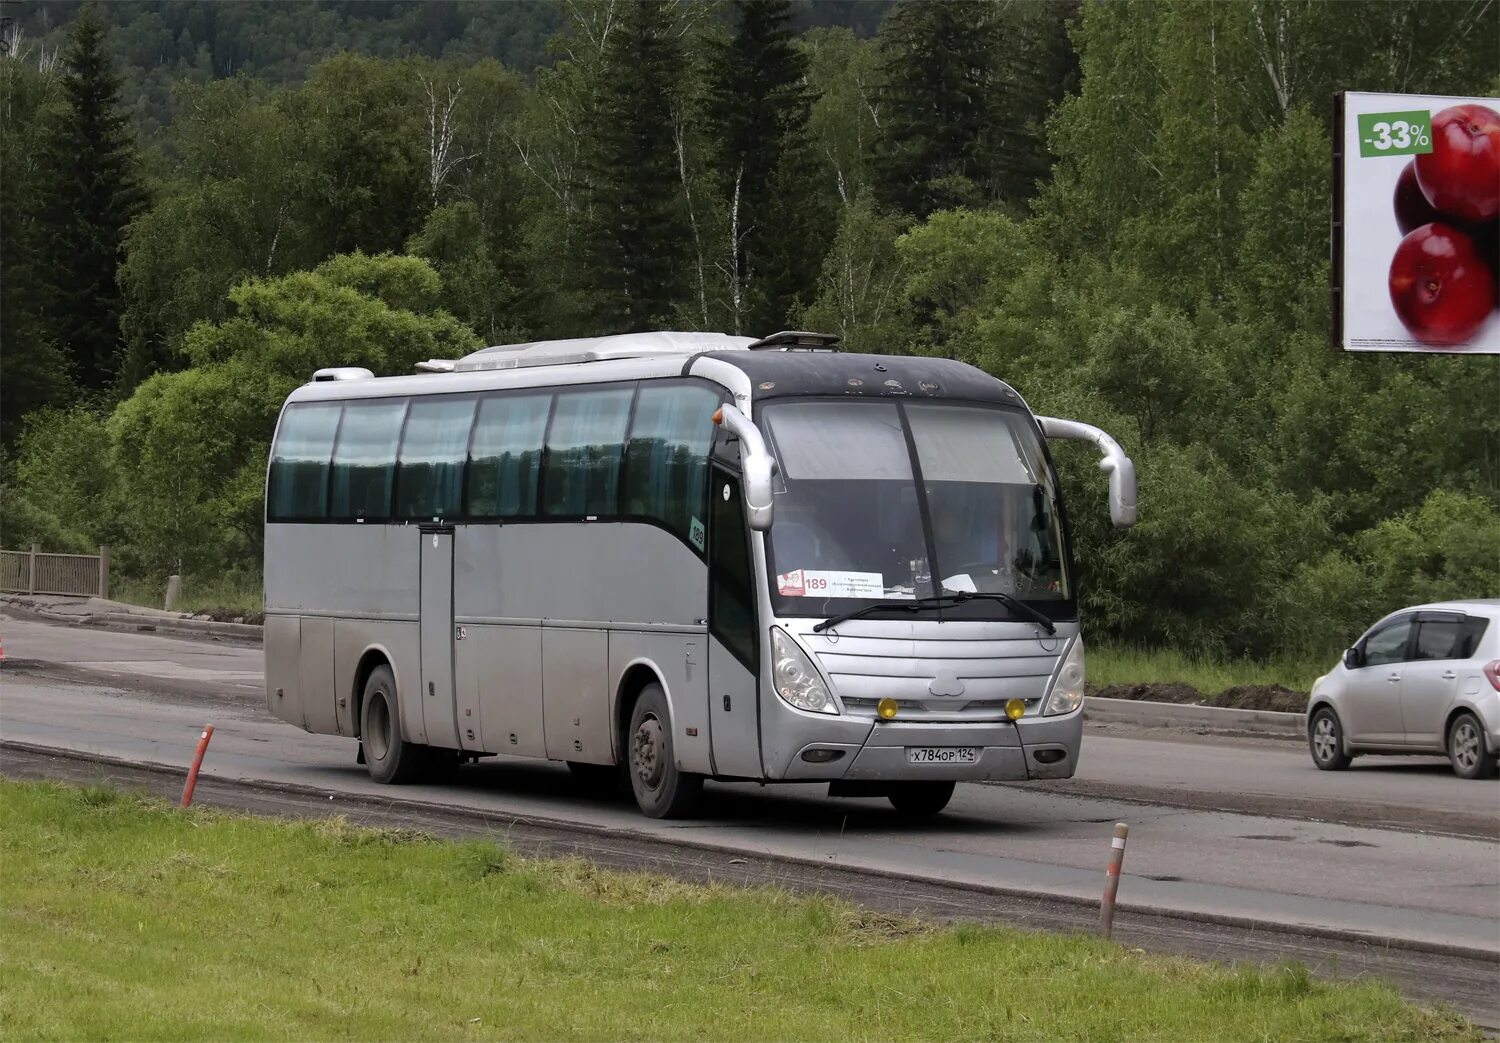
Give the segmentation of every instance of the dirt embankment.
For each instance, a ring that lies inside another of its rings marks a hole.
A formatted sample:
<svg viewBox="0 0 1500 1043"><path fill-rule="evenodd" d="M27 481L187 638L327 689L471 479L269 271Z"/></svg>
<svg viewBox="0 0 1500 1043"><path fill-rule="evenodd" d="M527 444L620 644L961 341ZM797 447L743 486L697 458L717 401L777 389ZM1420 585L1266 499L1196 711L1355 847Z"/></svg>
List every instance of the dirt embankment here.
<svg viewBox="0 0 1500 1043"><path fill-rule="evenodd" d="M1306 709L1308 693L1294 691L1279 685L1241 685L1232 687L1214 696L1206 696L1190 685L1178 681L1097 687L1090 686L1086 693L1093 697L1213 706L1229 708L1301 713Z"/></svg>

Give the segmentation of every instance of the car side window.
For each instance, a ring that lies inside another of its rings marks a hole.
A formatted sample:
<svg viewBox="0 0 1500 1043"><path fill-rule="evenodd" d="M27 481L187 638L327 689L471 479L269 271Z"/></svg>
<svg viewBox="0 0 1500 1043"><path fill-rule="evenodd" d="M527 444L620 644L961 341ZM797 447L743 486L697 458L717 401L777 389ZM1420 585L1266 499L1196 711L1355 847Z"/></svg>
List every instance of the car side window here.
<svg viewBox="0 0 1500 1043"><path fill-rule="evenodd" d="M1364 642L1364 666L1388 665L1406 661L1406 652L1411 626L1410 620L1402 620L1391 624L1371 634Z"/></svg>
<svg viewBox="0 0 1500 1043"><path fill-rule="evenodd" d="M1465 657L1462 648L1465 643L1465 628L1458 619L1443 620L1425 620L1419 623L1412 660L1445 660Z"/></svg>
<svg viewBox="0 0 1500 1043"><path fill-rule="evenodd" d="M1473 657L1477 651L1480 641L1487 629L1490 620L1481 617L1466 616L1463 625L1463 633L1460 639L1460 646L1455 653L1455 658L1466 659Z"/></svg>

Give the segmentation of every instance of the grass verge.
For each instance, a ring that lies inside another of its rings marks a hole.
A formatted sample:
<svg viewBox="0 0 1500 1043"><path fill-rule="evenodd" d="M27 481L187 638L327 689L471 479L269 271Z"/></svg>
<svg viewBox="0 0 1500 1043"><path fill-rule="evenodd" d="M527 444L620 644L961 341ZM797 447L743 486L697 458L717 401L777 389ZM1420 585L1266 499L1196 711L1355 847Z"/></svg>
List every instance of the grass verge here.
<svg viewBox="0 0 1500 1043"><path fill-rule="evenodd" d="M218 618L245 617L247 621L259 622L264 609L264 595L259 583L247 583L241 580L190 576L184 576L174 611L211 614ZM112 583L111 599L122 603L160 609L164 604L166 581L122 579Z"/></svg>
<svg viewBox="0 0 1500 1043"><path fill-rule="evenodd" d="M1307 693L1317 678L1333 667L1335 660L1279 660L1264 662L1249 660L1222 660L1201 658L1169 650L1146 650L1125 646L1091 645L1086 649L1088 682L1099 687L1148 683L1184 683L1211 697L1235 686L1281 686L1299 692Z"/></svg>
<svg viewBox="0 0 1500 1043"><path fill-rule="evenodd" d="M1302 967L1228 968L1138 953L1092 939L967 926L940 930L833 901L598 870L587 862L523 862L490 842L448 843L398 831L356 829L342 821L282 822L197 810L186 813L110 790L0 782L0 1036L15 1039L384 1039L407 1038L636 1039L1132 1039L1479 1040L1478 1031L1454 1015L1413 1006L1382 984L1317 982Z"/></svg>

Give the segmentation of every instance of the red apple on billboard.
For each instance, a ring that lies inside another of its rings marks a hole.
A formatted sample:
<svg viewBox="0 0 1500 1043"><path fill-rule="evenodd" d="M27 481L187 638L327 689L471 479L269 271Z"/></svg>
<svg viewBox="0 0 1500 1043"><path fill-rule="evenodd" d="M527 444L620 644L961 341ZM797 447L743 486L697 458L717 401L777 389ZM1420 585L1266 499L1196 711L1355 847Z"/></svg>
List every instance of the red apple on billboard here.
<svg viewBox="0 0 1500 1043"><path fill-rule="evenodd" d="M1389 275L1389 292L1396 313L1413 337L1427 345L1450 346L1466 343L1487 319L1496 302L1494 277L1468 235L1446 223L1434 222L1419 227L1403 238L1393 259Z"/></svg>
<svg viewBox="0 0 1500 1043"><path fill-rule="evenodd" d="M1416 178L1428 203L1448 218L1474 223L1492 221L1500 214L1500 114L1481 104L1463 104L1444 109L1433 116L1431 123L1432 151L1415 158Z"/></svg>
<svg viewBox="0 0 1500 1043"><path fill-rule="evenodd" d="M1394 208L1396 221L1403 236L1424 224L1442 220L1442 216L1427 199L1418 184L1415 161L1408 162L1397 180L1394 195Z"/></svg>

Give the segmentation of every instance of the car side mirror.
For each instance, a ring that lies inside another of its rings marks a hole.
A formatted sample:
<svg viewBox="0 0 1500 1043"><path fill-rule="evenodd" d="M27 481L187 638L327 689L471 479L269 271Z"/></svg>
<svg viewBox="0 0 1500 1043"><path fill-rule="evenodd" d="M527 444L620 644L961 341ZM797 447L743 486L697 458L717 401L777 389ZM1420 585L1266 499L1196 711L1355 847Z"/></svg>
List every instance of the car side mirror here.
<svg viewBox="0 0 1500 1043"><path fill-rule="evenodd" d="M1357 669L1363 665L1363 655L1357 647L1349 647L1344 654L1343 661L1346 668L1351 669Z"/></svg>

